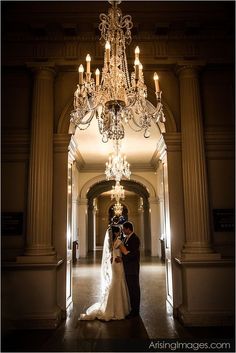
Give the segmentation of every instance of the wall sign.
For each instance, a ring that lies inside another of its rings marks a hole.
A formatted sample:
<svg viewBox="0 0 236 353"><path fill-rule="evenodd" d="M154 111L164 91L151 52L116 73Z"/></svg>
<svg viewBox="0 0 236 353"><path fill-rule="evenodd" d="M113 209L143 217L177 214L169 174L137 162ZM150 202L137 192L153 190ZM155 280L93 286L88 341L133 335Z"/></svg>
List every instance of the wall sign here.
<svg viewBox="0 0 236 353"><path fill-rule="evenodd" d="M23 233L23 212L2 212L1 215L1 233L3 236L6 235L22 235Z"/></svg>
<svg viewBox="0 0 236 353"><path fill-rule="evenodd" d="M234 209L214 209L213 212L214 227L214 231L219 232L233 232L235 229L235 215L234 217L235 212Z"/></svg>

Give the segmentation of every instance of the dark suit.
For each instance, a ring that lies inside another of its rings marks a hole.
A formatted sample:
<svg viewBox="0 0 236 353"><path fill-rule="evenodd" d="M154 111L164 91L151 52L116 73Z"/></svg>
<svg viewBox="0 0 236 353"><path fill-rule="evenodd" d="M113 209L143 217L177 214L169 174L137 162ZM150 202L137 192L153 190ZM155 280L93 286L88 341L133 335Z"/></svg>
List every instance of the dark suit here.
<svg viewBox="0 0 236 353"><path fill-rule="evenodd" d="M126 255L122 255L123 261L125 274L126 276L126 280L129 292L131 307L131 313L139 313L140 305L140 286L139 281L140 259L140 241L137 235L133 233L126 242L124 239L124 244L128 251L131 251Z"/></svg>

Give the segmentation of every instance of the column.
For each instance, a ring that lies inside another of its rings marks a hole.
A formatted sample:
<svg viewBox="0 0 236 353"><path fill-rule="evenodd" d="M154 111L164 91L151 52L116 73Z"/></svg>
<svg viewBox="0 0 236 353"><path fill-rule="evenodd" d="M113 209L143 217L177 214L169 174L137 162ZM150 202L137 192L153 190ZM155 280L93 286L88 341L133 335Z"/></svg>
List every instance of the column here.
<svg viewBox="0 0 236 353"><path fill-rule="evenodd" d="M53 112L54 96L53 92L54 76L54 71L52 67L40 65L33 67L34 75L33 101L30 156L29 175L28 198L27 231L27 243L25 251L25 255L38 256L48 256L55 255L55 251L52 245L52 188L53 166Z"/></svg>
<svg viewBox="0 0 236 353"><path fill-rule="evenodd" d="M198 66L184 65L178 69L180 88L181 118L182 142L182 159L184 199L185 215L186 241L182 252L189 258L202 257L213 253L211 246L210 234L209 213L208 192L206 166L204 143L201 105L198 74Z"/></svg>

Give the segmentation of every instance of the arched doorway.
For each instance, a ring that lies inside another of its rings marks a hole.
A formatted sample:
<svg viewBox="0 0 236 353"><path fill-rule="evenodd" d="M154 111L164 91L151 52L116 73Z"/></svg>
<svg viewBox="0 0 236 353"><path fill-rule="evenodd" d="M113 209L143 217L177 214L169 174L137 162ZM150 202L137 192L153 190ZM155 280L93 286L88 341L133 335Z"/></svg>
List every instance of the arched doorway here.
<svg viewBox="0 0 236 353"><path fill-rule="evenodd" d="M121 183L125 190L130 191L142 198L142 210L140 210L140 217L143 217L139 221L143 225L139 228L142 234L140 234L142 240L143 248L147 254L151 254L151 231L150 222L149 207L150 209L149 199L150 195L146 187L142 184L136 181L132 180L122 180ZM115 184L115 181L109 181L103 180L103 181L96 183L92 185L87 193L88 207L88 234L87 232L88 240L88 251L94 250L95 246L95 237L96 221L96 217L94 207L94 199L103 193L112 189ZM110 205L106 212L105 225L103 229L103 234L105 234L105 228L107 227L109 220L109 211Z"/></svg>

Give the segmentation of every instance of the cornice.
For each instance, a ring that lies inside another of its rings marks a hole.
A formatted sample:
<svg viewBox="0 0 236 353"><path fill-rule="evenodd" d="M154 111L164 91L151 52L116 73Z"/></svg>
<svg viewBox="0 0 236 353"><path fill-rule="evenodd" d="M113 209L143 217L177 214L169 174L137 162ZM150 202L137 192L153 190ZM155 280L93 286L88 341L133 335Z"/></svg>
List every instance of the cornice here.
<svg viewBox="0 0 236 353"><path fill-rule="evenodd" d="M54 134L53 138L53 142L54 152L68 152L69 149L70 135L66 134Z"/></svg>
<svg viewBox="0 0 236 353"><path fill-rule="evenodd" d="M213 160L234 160L235 158L235 137L234 130L222 130L220 131L217 130L213 131L205 131L205 136L204 134L206 149L206 155L208 159Z"/></svg>
<svg viewBox="0 0 236 353"><path fill-rule="evenodd" d="M28 154L30 149L30 134L27 132L16 132L13 131L9 132L5 132L2 136L1 143L2 149L2 153L3 155L12 154L24 154Z"/></svg>
<svg viewBox="0 0 236 353"><path fill-rule="evenodd" d="M46 66L52 63L59 66L65 64L78 66L78 58L83 58L85 52L90 52L94 65L102 64L104 59L104 50L96 36L89 39L86 35L86 38L80 37L73 39L70 38L58 40L29 40L24 41L14 40L4 43L4 51L2 57L2 65L17 65L28 62L39 67L44 60ZM212 39L199 41L188 38L158 38L156 35L143 38L135 38L131 44L126 50L128 64L133 65L133 49L137 43L142 49L143 64L160 64L168 62L173 64L179 61L200 60L204 59L207 63L234 63L233 53L231 50L233 41L229 42L223 38L219 41L217 46L212 44ZM40 60L40 65L36 62Z"/></svg>
<svg viewBox="0 0 236 353"><path fill-rule="evenodd" d="M91 173L104 173L105 175L105 163L90 164L86 164L86 163L82 165L79 165L79 171L82 173L90 172ZM156 169L152 164L148 163L132 163L131 169L132 167L132 172L155 172Z"/></svg>
<svg viewBox="0 0 236 353"><path fill-rule="evenodd" d="M208 148L219 146L220 147L226 149L234 147L235 141L235 133L233 129L231 130L206 130L205 133L205 141L207 145Z"/></svg>

